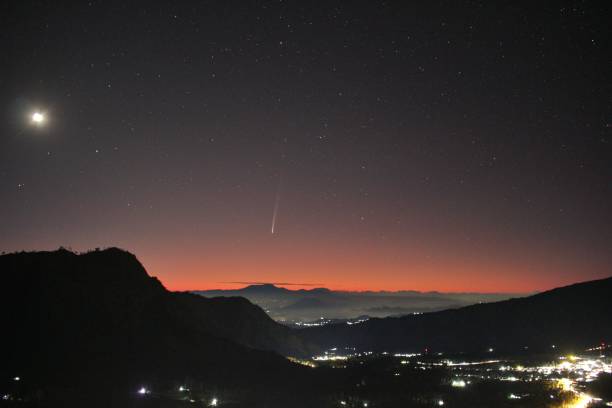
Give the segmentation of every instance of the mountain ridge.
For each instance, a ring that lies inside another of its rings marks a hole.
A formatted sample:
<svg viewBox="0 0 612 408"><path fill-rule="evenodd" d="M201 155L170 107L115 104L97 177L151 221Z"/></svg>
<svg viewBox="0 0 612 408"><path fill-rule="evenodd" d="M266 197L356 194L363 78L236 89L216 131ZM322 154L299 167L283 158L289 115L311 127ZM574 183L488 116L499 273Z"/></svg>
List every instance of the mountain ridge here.
<svg viewBox="0 0 612 408"><path fill-rule="evenodd" d="M447 310L399 317L375 318L361 324L349 326L337 324L305 330L304 336L322 349L345 346L378 351L416 351L425 349L447 351L482 351L491 347L510 351L528 347L543 349L557 345L569 348L579 348L612 339L612 300L609 295L612 291L612 277L602 279L583 282L557 288L526 297L472 305Z"/></svg>
<svg viewBox="0 0 612 408"><path fill-rule="evenodd" d="M104 387L121 389L122 396L143 384L167 383L183 378L194 378L211 384L232 385L249 384L256 378L264 384L282 381L284 377L301 378L304 370L280 355L305 353L304 344L290 329L271 320L264 311L242 298L208 299L193 294L167 291L158 279L149 275L134 255L116 248L77 254L66 250L16 253L0 256L0 319L7 330L5 346L0 350L2 378L11 378L17 374L45 395L75 388L81 391Z"/></svg>

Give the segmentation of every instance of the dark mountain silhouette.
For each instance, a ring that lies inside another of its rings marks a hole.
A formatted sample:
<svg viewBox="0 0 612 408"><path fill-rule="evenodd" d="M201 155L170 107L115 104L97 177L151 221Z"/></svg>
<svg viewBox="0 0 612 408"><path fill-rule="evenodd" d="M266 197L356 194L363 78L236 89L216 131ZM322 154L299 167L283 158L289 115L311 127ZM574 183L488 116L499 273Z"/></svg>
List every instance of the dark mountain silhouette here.
<svg viewBox="0 0 612 408"><path fill-rule="evenodd" d="M256 295L283 295L295 293L304 294L326 294L331 292L329 289L325 288L299 289L295 290L288 289L271 283L259 283L257 284L252 284L240 289L219 290L197 291L195 292L207 293L212 292L240 294L249 295L247 294Z"/></svg>
<svg viewBox="0 0 612 408"><path fill-rule="evenodd" d="M287 288L278 287L273 284L254 284L238 290L237 292L245 294L255 294L253 295L259 294L263 295L284 294L290 292Z"/></svg>
<svg viewBox="0 0 612 408"><path fill-rule="evenodd" d="M533 350L550 349L553 345L567 349L577 349L612 339L612 277L559 288L527 297L436 312L392 318L373 319L358 325L332 325L304 330L303 334L307 339L319 345L321 349L349 346L364 350L383 351L418 351L426 349L437 351L481 351L491 348L498 350L515 351L527 347Z"/></svg>
<svg viewBox="0 0 612 408"><path fill-rule="evenodd" d="M157 279L149 276L134 255L116 248L79 255L65 250L50 252L19 253L0 256L0 319L2 323L4 344L0 357L2 379L19 375L46 396L67 393L77 395L85 390L104 389L103 399L133 391L142 384L161 383L189 378L224 387L250 384L255 378L258 384L278 384L281 378L300 378L303 370L276 353L297 354L307 352L300 339L289 329L272 321L261 309L242 298L208 299L188 293L168 292ZM107 398L105 406L114 405Z"/></svg>
<svg viewBox="0 0 612 408"><path fill-rule="evenodd" d="M190 293L173 293L174 297L178 300L177 304L182 308L182 312L189 318L201 323L207 331L221 337L226 338L243 345L257 349L274 351L283 355L300 356L309 356L313 349L308 347L291 329L275 322L259 307L253 304L243 297L226 297L206 298Z"/></svg>
<svg viewBox="0 0 612 408"><path fill-rule="evenodd" d="M325 295L327 294L331 294L332 292L329 288L320 288L304 289L300 289L295 292L313 294L321 294Z"/></svg>

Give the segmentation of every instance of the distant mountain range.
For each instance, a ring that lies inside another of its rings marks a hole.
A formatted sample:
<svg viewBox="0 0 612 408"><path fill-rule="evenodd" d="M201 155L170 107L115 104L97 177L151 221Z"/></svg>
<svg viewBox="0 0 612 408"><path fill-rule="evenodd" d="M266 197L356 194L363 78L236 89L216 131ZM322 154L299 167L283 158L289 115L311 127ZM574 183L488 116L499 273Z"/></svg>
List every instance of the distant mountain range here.
<svg viewBox="0 0 612 408"><path fill-rule="evenodd" d="M438 351L447 352L484 351L490 349L507 352L529 349L535 351L549 351L553 348L581 350L585 347L612 340L612 278L586 282L555 289L532 296L430 313L393 318L371 319L359 325L336 324L304 330L303 337L308 341L317 344L321 350L333 347L354 347L361 350L384 351Z"/></svg>
<svg viewBox="0 0 612 408"><path fill-rule="evenodd" d="M288 324L316 323L318 321L347 321L369 317L381 317L396 316L435 311L460 307L476 303L497 301L523 295L503 293L450 293L407 291L389 292L382 291L376 292L372 291L360 292L334 291L324 288L292 290L270 284L257 284L234 290L209 290L192 292L207 297L241 296L262 307L275 320Z"/></svg>

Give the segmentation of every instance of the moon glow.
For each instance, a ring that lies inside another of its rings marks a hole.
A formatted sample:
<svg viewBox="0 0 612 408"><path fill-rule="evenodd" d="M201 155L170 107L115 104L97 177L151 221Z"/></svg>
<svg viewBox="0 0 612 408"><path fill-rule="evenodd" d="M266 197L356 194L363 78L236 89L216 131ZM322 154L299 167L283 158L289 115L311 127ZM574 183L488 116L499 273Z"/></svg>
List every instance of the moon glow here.
<svg viewBox="0 0 612 408"><path fill-rule="evenodd" d="M38 126L41 126L45 121L45 116L43 113L39 112L35 112L31 115L31 119L32 123Z"/></svg>

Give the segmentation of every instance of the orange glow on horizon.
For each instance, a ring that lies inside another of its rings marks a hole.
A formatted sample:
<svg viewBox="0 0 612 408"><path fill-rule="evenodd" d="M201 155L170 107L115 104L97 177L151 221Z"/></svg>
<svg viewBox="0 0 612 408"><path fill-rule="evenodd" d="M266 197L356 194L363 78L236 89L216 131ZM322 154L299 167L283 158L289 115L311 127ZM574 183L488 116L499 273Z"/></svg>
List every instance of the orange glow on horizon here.
<svg viewBox="0 0 612 408"><path fill-rule="evenodd" d="M608 259L589 258L565 248L534 249L506 244L499 250L499 242L460 247L454 242L421 239L412 241L393 240L382 244L366 239L343 240L338 237L303 236L277 236L261 239L241 235L241 240L230 246L220 235L218 241L186 241L176 245L162 240L130 240L115 242L116 246L134 253L150 275L157 277L168 290L181 291L242 288L249 284L229 282L301 283L314 285L277 285L291 289L308 289L319 287L340 291L416 291L500 293L529 294L588 280L609 277ZM75 249L82 252L97 247L105 246L92 240ZM57 244L52 242L37 242L33 249L57 249Z"/></svg>
<svg viewBox="0 0 612 408"><path fill-rule="evenodd" d="M264 283L285 282L309 283L309 285L288 284L275 284L292 290L322 287L338 291L418 291L500 293L527 294L551 289L585 280L571 275L578 266L563 265L549 265L558 273L554 274L543 273L545 265L529 263L506 263L502 265L494 262L459 262L455 260L425 261L386 263L373 259L366 261L359 259L336 259L332 262L318 262L313 260L295 265L288 259L269 268L260 268L261 261L234 259L230 261L194 259L171 267L165 262L143 262L151 275L157 276L168 289L178 291L224 289L237 289L247 286L252 282ZM603 273L593 279L606 277Z"/></svg>

